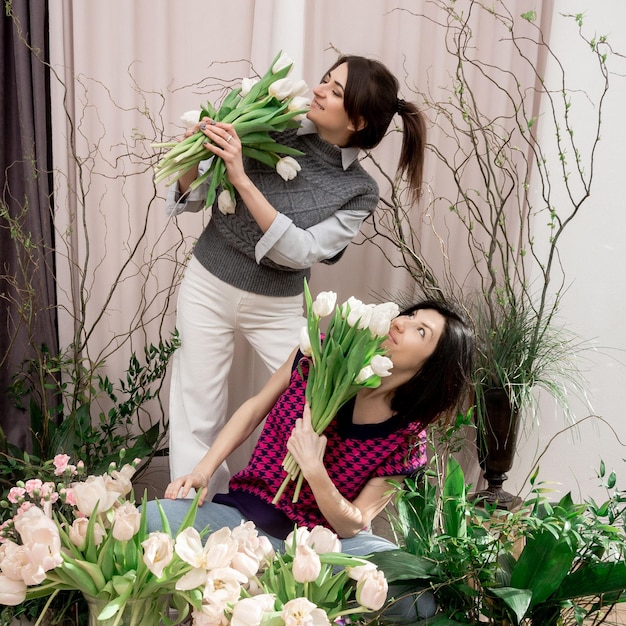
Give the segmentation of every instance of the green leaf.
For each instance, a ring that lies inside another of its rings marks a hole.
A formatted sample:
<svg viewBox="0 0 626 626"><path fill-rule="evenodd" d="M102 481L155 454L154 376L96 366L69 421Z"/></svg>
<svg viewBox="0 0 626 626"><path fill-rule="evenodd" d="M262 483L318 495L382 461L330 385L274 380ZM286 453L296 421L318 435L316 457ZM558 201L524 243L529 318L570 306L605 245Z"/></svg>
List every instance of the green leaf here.
<svg viewBox="0 0 626 626"><path fill-rule="evenodd" d="M530 606L532 595L532 591L525 589L520 589L509 587L502 587L500 588L490 588L488 591L503 600L505 604L515 616L516 624L519 624L526 614Z"/></svg>

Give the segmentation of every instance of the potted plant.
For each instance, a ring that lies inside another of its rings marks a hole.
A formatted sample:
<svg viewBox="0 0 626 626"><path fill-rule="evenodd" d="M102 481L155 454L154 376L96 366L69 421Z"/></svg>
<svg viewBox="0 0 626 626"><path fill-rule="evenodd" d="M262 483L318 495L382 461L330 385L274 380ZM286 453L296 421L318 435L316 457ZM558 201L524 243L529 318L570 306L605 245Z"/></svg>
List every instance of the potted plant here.
<svg viewBox="0 0 626 626"><path fill-rule="evenodd" d="M517 511L497 511L492 504L480 509L471 499L462 469L453 456L439 457L435 453L433 463L446 465L446 472L432 471L416 480L410 480L396 493L397 514L391 521L401 548L373 555L372 559L384 572L389 582L405 582L408 594L425 588L432 590L438 600L439 612L428 624L496 624L549 626L605 623L614 606L625 599L626 580L624 512L625 492L615 488L615 474L607 475L602 463L598 474L607 490L607 500L599 504L593 501L575 502L569 493L553 504L546 499L547 487L539 481L536 472L531 478L531 492Z"/></svg>
<svg viewBox="0 0 626 626"><path fill-rule="evenodd" d="M464 301L475 323L478 343L474 382L479 458L491 483L482 497L507 506L516 500L500 488L511 463L522 414L534 411L536 390L543 387L569 415L568 393L582 390L582 380L575 362L583 342L568 332L557 316L567 284L558 249L565 231L591 195L595 153L599 141L603 103L608 90L609 47L605 39L587 39L582 31L582 16L571 16L601 80L597 93L571 92L563 65L544 37L533 11L516 18L502 2L485 4L475 0L463 5L443 0L435 2L436 16L410 13L440 28L452 69L448 86L435 93L412 87L432 123L428 147L433 157L436 187L429 195L422 212L404 204L403 182L387 175L370 154L369 160L389 182L390 194L381 196L380 208L373 222L374 234L366 238L380 248L390 263L409 272L418 289L430 297L442 295ZM492 58L481 54L474 32L479 20L493 20L498 44ZM585 112L584 124L593 134L584 146L574 131L574 112L592 101L594 108ZM432 226L438 253L425 253L424 222ZM497 418L493 405L501 406Z"/></svg>

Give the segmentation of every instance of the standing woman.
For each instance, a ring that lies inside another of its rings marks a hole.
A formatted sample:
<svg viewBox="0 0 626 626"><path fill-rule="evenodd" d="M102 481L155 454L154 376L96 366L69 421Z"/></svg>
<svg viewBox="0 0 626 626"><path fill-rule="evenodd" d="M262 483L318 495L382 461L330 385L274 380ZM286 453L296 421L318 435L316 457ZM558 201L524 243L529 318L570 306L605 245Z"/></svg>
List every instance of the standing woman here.
<svg viewBox="0 0 626 626"><path fill-rule="evenodd" d="M398 99L398 81L382 63L359 56L341 56L314 89L312 103L301 128L282 132L276 139L305 153L298 159L301 169L295 178L286 182L272 168L242 156L241 143L233 126L204 119L198 126L207 137L207 158L223 158L227 175L236 190L235 213L222 213L215 202L209 224L199 238L181 284L178 298L177 323L181 345L174 355L169 414L170 473L172 478L190 473L203 456L226 422L228 393L227 380L233 357L235 332L241 332L273 373L280 366L296 343L303 324L303 284L315 262L336 263L378 202L378 186L359 164L359 150L373 148L382 140L395 114L402 116L404 129L399 165L416 199L421 188L425 141L425 123L416 106ZM201 210L207 193L204 184L189 192L189 184L208 167L203 162L197 171L187 172L169 191L166 208L169 214ZM210 494L226 491L230 474L225 462L212 475Z"/></svg>

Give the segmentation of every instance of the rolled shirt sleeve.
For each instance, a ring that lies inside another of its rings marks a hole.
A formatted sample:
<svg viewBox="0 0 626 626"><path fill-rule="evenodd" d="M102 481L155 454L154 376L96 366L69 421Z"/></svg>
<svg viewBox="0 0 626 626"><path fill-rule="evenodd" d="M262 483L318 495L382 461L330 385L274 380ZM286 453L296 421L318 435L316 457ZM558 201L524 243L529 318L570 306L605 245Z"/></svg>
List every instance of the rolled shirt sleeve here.
<svg viewBox="0 0 626 626"><path fill-rule="evenodd" d="M189 190L183 194L180 193L178 182L171 185L168 190L165 206L165 210L168 217L177 216L184 212L199 212L205 205L209 181L207 180L194 189ZM209 167L213 156L211 158L201 162L198 167L198 177L204 174Z"/></svg>
<svg viewBox="0 0 626 626"><path fill-rule="evenodd" d="M371 211L366 209L352 209L348 210L340 210L331 217L307 229L298 228L291 219L280 213L256 245L255 256L258 264L265 257L277 264L294 269L305 269L317 263L333 257L344 249L358 233L364 220L370 215Z"/></svg>

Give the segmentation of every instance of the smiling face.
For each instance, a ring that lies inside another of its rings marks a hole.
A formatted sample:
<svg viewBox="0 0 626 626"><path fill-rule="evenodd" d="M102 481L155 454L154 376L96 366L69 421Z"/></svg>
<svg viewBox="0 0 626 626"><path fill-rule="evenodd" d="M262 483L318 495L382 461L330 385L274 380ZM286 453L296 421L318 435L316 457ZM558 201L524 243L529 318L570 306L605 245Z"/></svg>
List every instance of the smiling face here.
<svg viewBox="0 0 626 626"><path fill-rule="evenodd" d="M403 378L410 378L419 371L424 363L434 352L446 326L446 319L442 314L433 309L419 309L408 315L401 315L392 320L388 337L382 345L387 349L387 354L393 363L393 375L403 375Z"/></svg>
<svg viewBox="0 0 626 626"><path fill-rule="evenodd" d="M322 82L313 89L313 98L307 116L316 126L320 137L332 144L343 146L347 145L349 139L355 129L344 108L344 94L348 76L348 66L346 62L331 70L323 79Z"/></svg>

